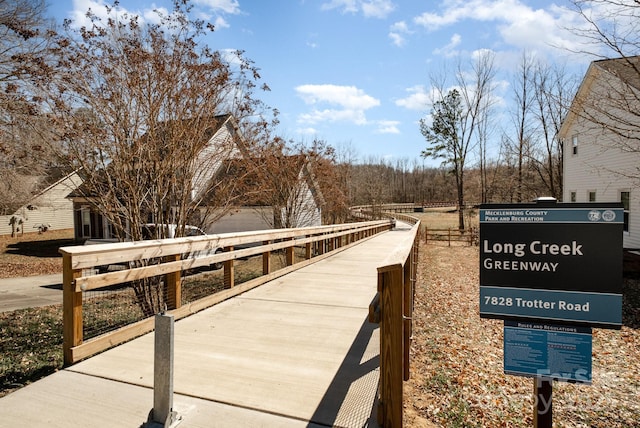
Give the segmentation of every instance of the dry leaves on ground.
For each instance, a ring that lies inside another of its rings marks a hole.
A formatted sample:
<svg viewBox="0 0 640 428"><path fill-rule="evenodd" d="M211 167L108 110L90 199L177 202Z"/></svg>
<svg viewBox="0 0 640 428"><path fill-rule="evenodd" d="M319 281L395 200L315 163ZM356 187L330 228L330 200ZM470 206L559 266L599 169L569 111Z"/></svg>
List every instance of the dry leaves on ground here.
<svg viewBox="0 0 640 428"><path fill-rule="evenodd" d="M62 258L58 251L60 246L75 245L72 230L62 230L60 231L50 231L41 234L29 233L15 237L7 236L0 236L0 278L25 277L25 276L57 274L62 272Z"/></svg>
<svg viewBox="0 0 640 428"><path fill-rule="evenodd" d="M505 375L503 371L503 321L479 319L479 253L477 247L436 245L421 246L414 317L414 339L412 343L411 380L405 383L405 426L482 427L530 427L533 422L533 379L524 377ZM640 406L638 402L640 391L640 331L624 326L621 331L594 329L593 340L593 385L580 385L554 381L553 404L554 427L640 427Z"/></svg>

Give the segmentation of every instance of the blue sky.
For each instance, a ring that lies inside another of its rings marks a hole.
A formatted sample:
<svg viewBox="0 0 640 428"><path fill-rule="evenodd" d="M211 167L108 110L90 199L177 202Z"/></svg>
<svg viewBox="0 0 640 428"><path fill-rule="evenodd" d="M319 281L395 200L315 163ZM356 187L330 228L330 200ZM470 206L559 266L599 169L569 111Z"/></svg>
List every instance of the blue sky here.
<svg viewBox="0 0 640 428"><path fill-rule="evenodd" d="M569 10L567 1L529 0L422 0L195 0L196 12L216 25L216 32L206 40L207 45L216 49L240 49L260 68L263 81L271 88L271 92L260 94L260 98L280 111L280 134L287 139L309 142L318 137L345 152L347 148L360 159L418 160L426 142L419 131L418 121L429 113L430 76L445 69L454 70L460 63L465 69L480 50L491 49L495 54L499 83L497 96L508 104L511 76L524 50L550 62L563 61L581 77L592 58L570 54L566 48L575 48L579 40L565 28L583 26L578 16ZM103 9L103 0L55 0L48 11L58 19L71 18L82 23L84 13L90 8L99 15ZM172 8L168 1L122 0L119 7L151 20L153 8Z"/></svg>

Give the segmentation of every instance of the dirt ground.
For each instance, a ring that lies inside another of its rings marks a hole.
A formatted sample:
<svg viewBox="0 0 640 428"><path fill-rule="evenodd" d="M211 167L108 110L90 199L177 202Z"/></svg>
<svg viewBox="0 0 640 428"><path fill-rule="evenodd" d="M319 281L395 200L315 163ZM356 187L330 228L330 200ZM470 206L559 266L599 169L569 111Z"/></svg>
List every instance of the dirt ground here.
<svg viewBox="0 0 640 428"><path fill-rule="evenodd" d="M405 422L407 427L531 427L533 422L533 379L503 374L503 321L479 319L479 252L477 247L440 244L421 245L414 317L414 338L411 349L411 379L405 383ZM619 330L593 329L593 385L584 385L554 382L553 403L554 427L640 427L640 333L636 319L627 317L628 323ZM639 286L637 280L630 280L633 287L637 290Z"/></svg>

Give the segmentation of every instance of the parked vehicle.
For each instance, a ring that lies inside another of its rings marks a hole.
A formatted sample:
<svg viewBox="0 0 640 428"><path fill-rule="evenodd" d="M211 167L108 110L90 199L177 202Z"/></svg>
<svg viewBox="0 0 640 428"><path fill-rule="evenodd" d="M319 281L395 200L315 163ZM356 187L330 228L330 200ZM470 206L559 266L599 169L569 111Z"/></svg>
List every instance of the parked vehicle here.
<svg viewBox="0 0 640 428"><path fill-rule="evenodd" d="M147 240L149 239L172 238L176 237L177 225L175 224L160 224L160 225L149 223L144 225L143 226L143 239ZM202 250L191 253L182 254L182 259L195 258L199 258L223 252L223 248L216 248L212 250ZM198 227L190 225L185 225L184 236L200 236L207 235L203 230ZM211 269L216 270L223 268L223 262L210 264ZM159 226L163 228L163 230L158 230Z"/></svg>

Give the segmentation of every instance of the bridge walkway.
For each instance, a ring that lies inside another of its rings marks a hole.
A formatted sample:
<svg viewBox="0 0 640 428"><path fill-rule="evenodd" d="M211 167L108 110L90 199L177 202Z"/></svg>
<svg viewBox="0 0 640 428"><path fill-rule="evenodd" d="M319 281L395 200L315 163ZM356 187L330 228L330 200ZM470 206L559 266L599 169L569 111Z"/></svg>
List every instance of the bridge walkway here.
<svg viewBox="0 0 640 428"><path fill-rule="evenodd" d="M356 246L282 277L175 323L174 388L173 408L180 418L180 427L356 427L377 426L375 419L376 399L379 376L379 343L378 326L367 321L368 307L376 292L377 270L395 245L410 228L399 221L397 229L378 235ZM154 335L150 333L53 374L0 399L0 427L28 426L33 427L138 427L144 424L153 405L153 357Z"/></svg>

